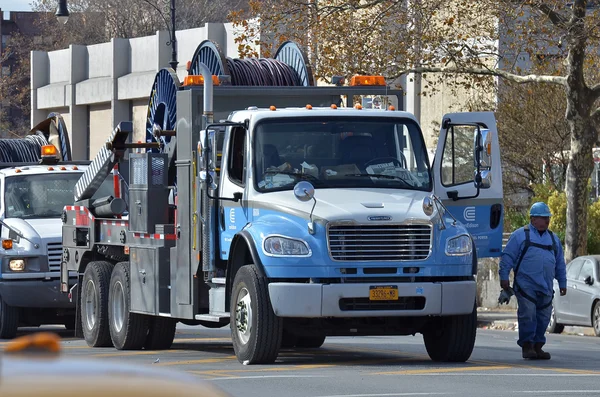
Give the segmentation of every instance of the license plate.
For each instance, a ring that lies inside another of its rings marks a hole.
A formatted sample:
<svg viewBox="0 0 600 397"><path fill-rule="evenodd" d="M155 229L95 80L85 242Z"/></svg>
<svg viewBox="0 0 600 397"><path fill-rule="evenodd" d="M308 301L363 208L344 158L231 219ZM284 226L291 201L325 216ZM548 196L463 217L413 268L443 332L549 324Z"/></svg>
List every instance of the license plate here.
<svg viewBox="0 0 600 397"><path fill-rule="evenodd" d="M381 301L394 300L398 300L398 290L397 286L370 286L370 294L369 299L373 301Z"/></svg>

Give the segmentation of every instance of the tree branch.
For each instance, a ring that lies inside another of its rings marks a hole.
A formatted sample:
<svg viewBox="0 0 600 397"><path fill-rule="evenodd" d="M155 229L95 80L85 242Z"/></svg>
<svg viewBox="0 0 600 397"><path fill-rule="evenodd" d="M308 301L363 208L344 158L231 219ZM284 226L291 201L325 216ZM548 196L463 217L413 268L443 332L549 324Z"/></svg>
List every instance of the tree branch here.
<svg viewBox="0 0 600 397"><path fill-rule="evenodd" d="M555 26L565 29L568 29L568 19L564 17L560 14L552 9L547 3L539 1L532 1L531 6L539 10L542 14L546 15Z"/></svg>
<svg viewBox="0 0 600 397"><path fill-rule="evenodd" d="M407 69L398 73L396 76L390 77L395 80L404 74L411 73L415 73L419 74L426 73L438 73L461 74L466 74L485 75L501 77L508 80L521 84L530 83L545 83L566 86L567 82L567 78L563 76L531 75L525 75L523 76L497 69L471 68L441 67L419 67L417 68Z"/></svg>
<svg viewBox="0 0 600 397"><path fill-rule="evenodd" d="M600 98L600 83L599 83L595 85L590 89L591 100L594 101Z"/></svg>

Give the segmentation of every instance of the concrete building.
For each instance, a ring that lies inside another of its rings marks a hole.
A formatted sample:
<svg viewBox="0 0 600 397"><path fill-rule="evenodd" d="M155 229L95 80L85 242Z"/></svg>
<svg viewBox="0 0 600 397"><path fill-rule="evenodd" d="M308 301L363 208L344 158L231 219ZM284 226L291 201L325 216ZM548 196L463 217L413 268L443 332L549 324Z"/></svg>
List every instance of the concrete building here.
<svg viewBox="0 0 600 397"><path fill-rule="evenodd" d="M72 152L75 159L92 159L118 122L132 120L134 124L134 141L145 140L145 128L148 101L156 73L161 69L169 66L171 47L167 45L169 38L168 31L159 31L155 35L130 39L113 39L109 42L90 46L72 45L66 49L48 52L37 51L31 52L31 127L47 117L50 112L58 112L62 114L71 137ZM229 57L238 58L237 46L234 42L235 32L231 24L208 23L200 28L177 31L178 75L182 82L187 73L185 68L199 44L208 38L218 43L223 53Z"/></svg>

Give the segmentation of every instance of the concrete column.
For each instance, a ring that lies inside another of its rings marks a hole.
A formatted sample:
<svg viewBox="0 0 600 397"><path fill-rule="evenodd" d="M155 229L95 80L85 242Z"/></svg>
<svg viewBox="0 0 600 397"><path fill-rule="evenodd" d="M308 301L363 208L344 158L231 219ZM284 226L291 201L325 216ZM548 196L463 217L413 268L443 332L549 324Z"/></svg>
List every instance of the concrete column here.
<svg viewBox="0 0 600 397"><path fill-rule="evenodd" d="M419 74L410 73L406 78L406 111L407 111L413 114L419 123L421 122L421 75Z"/></svg>
<svg viewBox="0 0 600 397"><path fill-rule="evenodd" d="M70 75L69 84L66 88L66 103L69 107L69 115L71 122L70 132L73 159L78 160L85 160L89 159L89 152L88 109L88 105L76 105L76 84L88 78L88 66L87 47L80 45L70 45Z"/></svg>
<svg viewBox="0 0 600 397"><path fill-rule="evenodd" d="M32 128L47 117L47 112L44 110L39 110L37 104L37 89L46 85L49 84L49 61L47 52L39 51L31 51L30 56L30 78L31 100L30 105L31 109L30 122L30 128Z"/></svg>
<svg viewBox="0 0 600 397"><path fill-rule="evenodd" d="M157 72L163 68L170 67L169 62L171 58L171 46L166 44L169 43L169 33L166 31L157 31L156 36L156 60L155 58ZM152 62L152 60L150 59L147 61Z"/></svg>
<svg viewBox="0 0 600 397"><path fill-rule="evenodd" d="M130 73L129 39L124 39L114 38L110 41L112 42L113 62L111 74L113 88L111 100L111 108L112 128L115 128L121 121L132 121L131 108L131 102L128 100L118 100L118 78ZM109 131L105 132L108 136Z"/></svg>

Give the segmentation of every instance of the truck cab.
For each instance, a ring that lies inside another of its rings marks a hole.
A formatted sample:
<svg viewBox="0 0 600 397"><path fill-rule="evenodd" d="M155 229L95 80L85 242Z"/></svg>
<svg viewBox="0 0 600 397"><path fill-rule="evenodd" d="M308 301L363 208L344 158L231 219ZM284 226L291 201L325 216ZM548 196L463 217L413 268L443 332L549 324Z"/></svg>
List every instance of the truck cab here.
<svg viewBox="0 0 600 397"><path fill-rule="evenodd" d="M38 326L42 324L63 324L68 329L73 329L75 325L75 305L67 294L60 294L60 278L62 251L62 227L61 216L66 205L72 204L74 187L86 169L89 162L61 161L47 157L38 163L4 164L0 170L0 234L2 241L0 252L0 339L15 337L18 326ZM112 184L106 183L97 194L111 195ZM76 280L76 274L71 274L72 279Z"/></svg>

